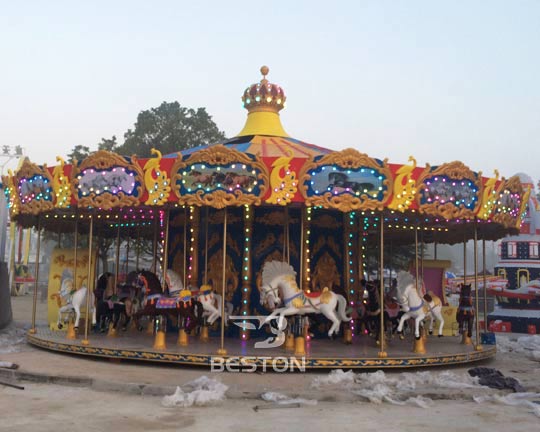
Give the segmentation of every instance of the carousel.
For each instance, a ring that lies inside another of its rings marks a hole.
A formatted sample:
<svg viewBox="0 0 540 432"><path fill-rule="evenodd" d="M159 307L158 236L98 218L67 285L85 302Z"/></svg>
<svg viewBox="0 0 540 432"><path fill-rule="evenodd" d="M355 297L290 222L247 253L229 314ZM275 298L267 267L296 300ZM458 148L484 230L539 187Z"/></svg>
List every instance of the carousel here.
<svg viewBox="0 0 540 432"><path fill-rule="evenodd" d="M496 347L475 318L480 311L478 280L464 281L458 304L452 305L443 284L449 261L424 258L423 244L454 244L474 240L474 279L478 279L478 244L518 233L527 201L519 178L484 177L457 160L437 166L418 167L412 156L407 164L395 164L363 154L360 149L330 150L289 137L278 115L287 102L283 88L267 80L268 67L261 67L262 79L246 89L241 98L248 115L244 128L235 137L224 142L165 155L156 150L148 160L99 150L85 159L66 162L60 158L53 168L25 160L17 171L3 178L12 223L38 230L37 257L44 232L74 238L71 247L56 247L50 257L47 299L49 325L36 325L39 261L36 266L32 323L27 342L49 350L106 358L211 366L217 361L261 368L270 361L280 366L301 359L304 368L389 368L435 366L471 362L495 356ZM406 272L400 272L394 282L387 274L394 256L405 244L415 252ZM104 239L114 244L116 265L113 273L104 272L96 251ZM127 255L132 267L121 272L120 255ZM366 268L376 256L376 270Z"/></svg>

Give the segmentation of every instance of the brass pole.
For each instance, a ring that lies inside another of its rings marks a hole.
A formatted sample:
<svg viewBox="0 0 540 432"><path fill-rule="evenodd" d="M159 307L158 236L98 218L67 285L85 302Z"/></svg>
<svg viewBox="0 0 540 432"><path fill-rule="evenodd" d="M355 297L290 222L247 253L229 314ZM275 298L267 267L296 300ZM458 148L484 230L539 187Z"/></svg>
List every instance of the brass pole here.
<svg viewBox="0 0 540 432"><path fill-rule="evenodd" d="M115 269L115 284L113 290L113 292L116 296L117 292L117 288L119 281L119 277L120 271L119 267L120 263L120 224L118 224L117 232L116 245Z"/></svg>
<svg viewBox="0 0 540 432"><path fill-rule="evenodd" d="M165 228L163 252L163 265L162 269L163 277L163 291L165 291L166 278L165 278L168 267L168 248L169 230L170 214L170 210L168 207L166 211L165 222Z"/></svg>
<svg viewBox="0 0 540 432"><path fill-rule="evenodd" d="M380 246L379 244L380 251L380 275L381 273L380 282L380 334L379 338L380 342L380 350L378 354L378 358L386 358L387 354L385 351L385 342L384 319L384 254L384 215L381 211L380 222Z"/></svg>
<svg viewBox="0 0 540 432"><path fill-rule="evenodd" d="M364 279L364 265L363 252L364 230L361 218L359 214L358 221L358 271L360 276L360 280ZM360 301L364 293L362 291L360 295ZM361 287L361 284L358 286Z"/></svg>
<svg viewBox="0 0 540 432"><path fill-rule="evenodd" d="M90 221L88 239L88 267L87 282L86 305L86 309L85 332L85 338L80 342L84 345L89 345L88 334L89 327L90 307L90 299L92 291L91 281L92 265L92 254L93 232L93 216L91 215L89 216Z"/></svg>
<svg viewBox="0 0 540 432"><path fill-rule="evenodd" d="M349 304L350 296L350 286L349 282L350 278L349 271L349 251L350 249L348 245L349 243L349 226L347 222L348 213L342 213L342 231L343 235L342 239L344 246L343 272L344 278L344 287L347 300L347 304Z"/></svg>
<svg viewBox="0 0 540 432"><path fill-rule="evenodd" d="M466 243L466 239L464 239L463 248L463 256L464 266L463 264L464 269L463 284L465 284L467 280L467 260Z"/></svg>
<svg viewBox="0 0 540 432"><path fill-rule="evenodd" d="M301 208L300 213L300 267L299 271L300 271L299 277L300 285L301 289L305 289L305 286L303 286L304 264L304 248L305 250L304 241L304 208Z"/></svg>
<svg viewBox="0 0 540 432"><path fill-rule="evenodd" d="M127 279L127 275L129 272L129 262L130 244L130 233L128 230L128 235L126 241L126 265L125 269L126 281Z"/></svg>
<svg viewBox="0 0 540 432"><path fill-rule="evenodd" d="M155 212L154 215L154 228L153 249L152 271L155 275L157 268L157 248L159 220L159 215L157 218L155 214L160 212Z"/></svg>
<svg viewBox="0 0 540 432"><path fill-rule="evenodd" d="M484 297L484 331L487 332L487 288L486 267L486 248L485 239L483 236L482 241L482 246L483 252L482 250L483 262L483 277Z"/></svg>
<svg viewBox="0 0 540 432"><path fill-rule="evenodd" d="M183 284L184 288L187 288L187 253L188 249L187 240L187 225L188 217L187 210L188 210L187 206L184 206L184 226L183 241L184 255L183 264L184 262L183 269Z"/></svg>
<svg viewBox="0 0 540 432"><path fill-rule="evenodd" d="M136 269L138 272L139 268L140 250L140 227L138 224L137 229L137 233L136 252Z"/></svg>
<svg viewBox="0 0 540 432"><path fill-rule="evenodd" d="M289 219L288 208L289 207L285 206L284 211L284 222L283 226L284 230L283 235L283 251L282 255L283 257L282 259L285 263L285 261L289 262L289 259L287 251L288 245L288 239Z"/></svg>
<svg viewBox="0 0 540 432"><path fill-rule="evenodd" d="M75 222L75 226L74 247L74 266L73 275L74 283L73 287L76 291L77 287L77 274L78 246L78 218L76 218Z"/></svg>
<svg viewBox="0 0 540 432"><path fill-rule="evenodd" d="M425 246L424 241L424 235L423 231L421 231L421 235L420 252L421 261L420 262L420 272L422 280L423 282L424 278L424 250Z"/></svg>
<svg viewBox="0 0 540 432"><path fill-rule="evenodd" d="M41 231L40 216L38 215L37 227L38 233L35 268L34 281L33 305L32 308L32 326L28 333L35 334L36 332L36 311L37 303L38 287L39 269L40 249L41 235Z"/></svg>
<svg viewBox="0 0 540 432"><path fill-rule="evenodd" d="M226 285L226 268L227 246L227 207L224 208L223 233L223 253L222 276L222 297L221 301L222 303L221 308L222 312L221 327L221 342L220 349L218 349L218 355L226 355L227 352L224 346L225 320L225 307Z"/></svg>
<svg viewBox="0 0 540 432"><path fill-rule="evenodd" d="M208 231L209 227L209 209L208 205L205 209L206 214L205 219L205 250L204 254L205 260L204 267L204 284L207 285L208 281L208 239L209 235Z"/></svg>
<svg viewBox="0 0 540 432"><path fill-rule="evenodd" d="M418 239L418 226L416 226L415 229L415 277L416 281L415 282L415 286L418 293L419 283L419 268Z"/></svg>
<svg viewBox="0 0 540 432"><path fill-rule="evenodd" d="M475 292L475 313L477 318L476 321L476 342L475 349L478 351L482 349L480 342L479 327L479 300L478 277L478 261L477 257L478 253L477 242L478 244L477 233L477 225L475 221L474 230L474 270Z"/></svg>

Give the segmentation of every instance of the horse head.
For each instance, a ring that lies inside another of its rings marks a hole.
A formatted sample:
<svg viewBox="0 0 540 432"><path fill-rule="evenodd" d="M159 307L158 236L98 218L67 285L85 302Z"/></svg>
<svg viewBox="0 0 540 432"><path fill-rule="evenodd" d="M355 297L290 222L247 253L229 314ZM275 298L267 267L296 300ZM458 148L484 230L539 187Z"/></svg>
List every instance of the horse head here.
<svg viewBox="0 0 540 432"><path fill-rule="evenodd" d="M277 306L280 303L279 290L278 286L275 286L270 283L264 284L259 287L260 297L260 304L270 310L273 311Z"/></svg>
<svg viewBox="0 0 540 432"><path fill-rule="evenodd" d="M260 299L261 305L267 306L270 310L274 310L281 301L280 294L280 286L283 284L288 284L296 286L296 280L295 282L296 273L292 267L288 263L279 261L269 261L264 264L262 275L262 283L260 289L261 294Z"/></svg>
<svg viewBox="0 0 540 432"><path fill-rule="evenodd" d="M64 279L61 285L59 292L61 298L68 303L69 303L69 298L73 290L73 279L67 278L69 279Z"/></svg>
<svg viewBox="0 0 540 432"><path fill-rule="evenodd" d="M406 312L410 309L409 302L409 298L413 289L416 293L415 281L414 277L410 273L405 271L398 272L396 289L397 295L397 303L401 306L402 310Z"/></svg>
<svg viewBox="0 0 540 432"><path fill-rule="evenodd" d="M461 305L472 306L472 293L471 295L472 289L471 284L466 284L462 283L460 286L460 297L459 304Z"/></svg>
<svg viewBox="0 0 540 432"><path fill-rule="evenodd" d="M165 274L165 280L169 290L169 295L173 296L177 294L184 289L184 287L182 279L178 273L171 269L168 269Z"/></svg>
<svg viewBox="0 0 540 432"><path fill-rule="evenodd" d="M155 274L149 271L145 270L141 270L138 275L139 283L145 287L145 294L148 295L162 293L162 289L161 284L159 280Z"/></svg>

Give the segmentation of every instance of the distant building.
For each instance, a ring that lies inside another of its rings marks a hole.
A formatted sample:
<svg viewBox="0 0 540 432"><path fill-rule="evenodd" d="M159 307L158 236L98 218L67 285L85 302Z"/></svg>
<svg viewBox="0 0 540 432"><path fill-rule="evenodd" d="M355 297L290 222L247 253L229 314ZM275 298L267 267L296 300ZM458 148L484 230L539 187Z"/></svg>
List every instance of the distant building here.
<svg viewBox="0 0 540 432"><path fill-rule="evenodd" d="M513 290L523 287L531 281L535 279L540 279L540 257L539 253L540 237L540 204L537 198L533 181L529 176L520 173L518 175L525 189L531 186L531 191L527 208L527 212L521 227L520 234L516 236L508 237L502 240L499 247L499 261L495 268L495 273L500 276L508 280L508 289Z"/></svg>
<svg viewBox="0 0 540 432"><path fill-rule="evenodd" d="M501 277L508 280L508 287L490 290L495 297L498 305L493 312L488 315L488 323L495 331L499 331L498 326L508 331L519 333L540 333L540 257L539 253L540 235L540 207L532 179L524 174L519 174L520 179L525 188L531 188L526 213L520 230L520 234L503 239L499 247L499 261L495 268L495 273Z"/></svg>

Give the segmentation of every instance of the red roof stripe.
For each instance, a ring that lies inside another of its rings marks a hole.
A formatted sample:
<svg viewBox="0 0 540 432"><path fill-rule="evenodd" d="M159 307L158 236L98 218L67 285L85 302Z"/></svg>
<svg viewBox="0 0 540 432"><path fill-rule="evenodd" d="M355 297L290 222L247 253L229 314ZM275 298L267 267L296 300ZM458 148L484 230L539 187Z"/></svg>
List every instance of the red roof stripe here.
<svg viewBox="0 0 540 432"><path fill-rule="evenodd" d="M287 142L286 142L289 146L293 147L297 152L302 154L306 156L307 157L309 157L313 155L313 152L307 152L303 147L303 146L293 142L289 141Z"/></svg>

